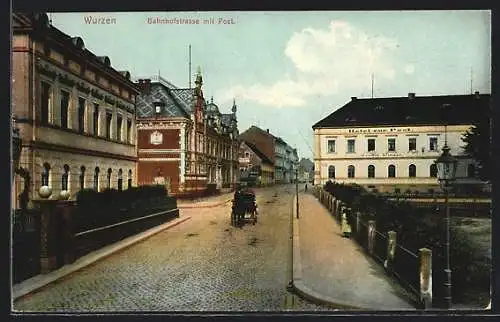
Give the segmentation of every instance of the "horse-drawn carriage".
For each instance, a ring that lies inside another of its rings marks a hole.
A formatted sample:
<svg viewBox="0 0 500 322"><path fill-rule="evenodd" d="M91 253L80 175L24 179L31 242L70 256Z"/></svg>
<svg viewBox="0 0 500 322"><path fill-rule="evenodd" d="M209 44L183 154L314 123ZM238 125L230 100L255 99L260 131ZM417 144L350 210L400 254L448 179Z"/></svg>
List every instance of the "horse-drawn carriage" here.
<svg viewBox="0 0 500 322"><path fill-rule="evenodd" d="M233 226L239 226L248 221L255 225L257 221L258 209L256 202L255 192L247 189L238 189L235 194L233 201L231 217L231 221Z"/></svg>

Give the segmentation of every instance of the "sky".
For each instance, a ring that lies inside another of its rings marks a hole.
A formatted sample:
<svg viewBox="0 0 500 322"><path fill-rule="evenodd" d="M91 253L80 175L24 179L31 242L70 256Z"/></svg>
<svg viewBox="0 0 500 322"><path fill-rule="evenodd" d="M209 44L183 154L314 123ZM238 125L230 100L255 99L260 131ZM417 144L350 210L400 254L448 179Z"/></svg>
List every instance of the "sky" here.
<svg viewBox="0 0 500 322"><path fill-rule="evenodd" d="M189 45L191 45L192 81L199 65L203 76L203 91L207 102L212 96L222 113L229 113L234 98L238 109L238 126L241 133L253 125L266 129L298 150L299 157L312 158L313 134L312 125L344 105L353 97L368 98L372 96L372 76L374 97L400 97L412 92L419 96L465 94L477 91L484 93L491 93L491 11L366 11L210 12L52 13L53 25L72 37L79 36L83 38L86 48L99 56L109 56L113 67L118 70L128 70L133 78L160 75L182 89L189 87ZM150 23L150 18L199 20L199 24ZM113 24L99 24L87 23L89 18L114 18ZM215 24L204 23L212 18Z"/></svg>

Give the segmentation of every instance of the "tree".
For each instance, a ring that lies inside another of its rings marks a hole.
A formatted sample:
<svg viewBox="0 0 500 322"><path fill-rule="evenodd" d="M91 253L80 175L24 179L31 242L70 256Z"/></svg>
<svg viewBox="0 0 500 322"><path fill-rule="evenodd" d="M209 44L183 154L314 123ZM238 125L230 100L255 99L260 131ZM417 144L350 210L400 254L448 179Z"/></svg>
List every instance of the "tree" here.
<svg viewBox="0 0 500 322"><path fill-rule="evenodd" d="M479 178L486 181L490 181L492 178L492 153L491 134L492 130L491 123L491 118L485 115L478 123L465 133L462 139L465 144L463 148L465 153L473 157L477 162L479 166L478 173Z"/></svg>

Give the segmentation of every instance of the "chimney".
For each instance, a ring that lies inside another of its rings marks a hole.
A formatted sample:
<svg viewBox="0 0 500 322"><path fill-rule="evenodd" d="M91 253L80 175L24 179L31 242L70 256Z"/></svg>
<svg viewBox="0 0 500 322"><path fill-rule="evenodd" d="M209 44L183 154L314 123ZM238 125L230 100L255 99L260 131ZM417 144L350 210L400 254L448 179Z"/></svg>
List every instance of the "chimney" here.
<svg viewBox="0 0 500 322"><path fill-rule="evenodd" d="M146 93L150 93L151 85L151 79L145 79L144 82L144 90Z"/></svg>
<svg viewBox="0 0 500 322"><path fill-rule="evenodd" d="M357 99L357 97L351 97L351 101L356 101Z"/></svg>
<svg viewBox="0 0 500 322"><path fill-rule="evenodd" d="M408 96L409 100L413 100L415 97L415 93L408 93Z"/></svg>
<svg viewBox="0 0 500 322"><path fill-rule="evenodd" d="M476 91L474 94L476 99L479 99L480 98L480 94L479 91Z"/></svg>

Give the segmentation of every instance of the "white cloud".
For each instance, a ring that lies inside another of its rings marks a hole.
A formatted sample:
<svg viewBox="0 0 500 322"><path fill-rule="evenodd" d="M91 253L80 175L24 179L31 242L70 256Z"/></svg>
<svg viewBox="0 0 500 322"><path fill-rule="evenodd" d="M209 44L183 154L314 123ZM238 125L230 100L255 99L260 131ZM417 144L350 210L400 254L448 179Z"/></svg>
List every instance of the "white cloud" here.
<svg viewBox="0 0 500 322"><path fill-rule="evenodd" d="M287 77L270 84L237 85L223 91L219 97L220 101L230 101L234 97L239 99L255 101L263 105L274 107L295 107L305 105L309 97L316 95L333 95L341 91L349 92L348 96L358 93L371 86L370 75L375 74L378 86L385 81L395 78L394 58L394 51L397 47L397 42L393 39L366 33L343 21L332 21L327 29L306 28L299 32L294 33L287 43L284 53L291 61L297 70L293 79Z"/></svg>
<svg viewBox="0 0 500 322"><path fill-rule="evenodd" d="M405 72L405 73L409 74L413 74L415 69L414 66L415 65L409 64L407 65L406 65L404 70Z"/></svg>

